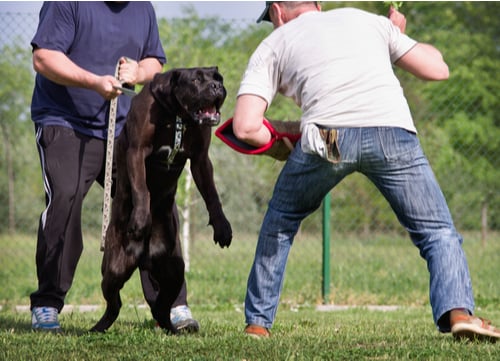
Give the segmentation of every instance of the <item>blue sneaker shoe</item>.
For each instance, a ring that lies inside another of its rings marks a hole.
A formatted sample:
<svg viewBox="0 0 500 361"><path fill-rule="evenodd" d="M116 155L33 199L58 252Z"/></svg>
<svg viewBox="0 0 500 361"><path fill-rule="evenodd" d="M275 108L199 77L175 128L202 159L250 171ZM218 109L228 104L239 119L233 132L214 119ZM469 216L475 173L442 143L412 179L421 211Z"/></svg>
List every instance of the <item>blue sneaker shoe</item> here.
<svg viewBox="0 0 500 361"><path fill-rule="evenodd" d="M193 319L191 312L188 306L184 305L180 305L171 309L170 314L171 321L173 325L177 330L179 332L195 333L199 331L199 323Z"/></svg>
<svg viewBox="0 0 500 361"><path fill-rule="evenodd" d="M53 307L34 307L32 310L32 329L34 330L47 331L58 332L62 329L58 320L58 310Z"/></svg>

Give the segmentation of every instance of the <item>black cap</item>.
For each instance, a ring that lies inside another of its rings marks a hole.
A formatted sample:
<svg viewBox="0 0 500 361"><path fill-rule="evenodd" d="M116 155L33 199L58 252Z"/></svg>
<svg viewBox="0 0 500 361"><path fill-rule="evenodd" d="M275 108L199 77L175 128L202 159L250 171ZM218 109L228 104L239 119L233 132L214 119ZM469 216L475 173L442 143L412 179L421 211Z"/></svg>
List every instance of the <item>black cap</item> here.
<svg viewBox="0 0 500 361"><path fill-rule="evenodd" d="M257 23L259 23L262 21L266 21L270 22L269 10L272 4L278 1L266 1L266 5L265 8L263 12L257 20Z"/></svg>

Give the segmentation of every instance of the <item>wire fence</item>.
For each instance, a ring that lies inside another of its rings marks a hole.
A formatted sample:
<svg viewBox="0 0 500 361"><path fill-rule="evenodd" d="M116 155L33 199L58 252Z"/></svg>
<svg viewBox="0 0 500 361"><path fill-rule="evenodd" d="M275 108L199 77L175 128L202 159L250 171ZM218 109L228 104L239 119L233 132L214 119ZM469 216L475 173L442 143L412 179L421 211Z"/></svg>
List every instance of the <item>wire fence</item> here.
<svg viewBox="0 0 500 361"><path fill-rule="evenodd" d="M458 229L477 241L498 243L500 190L499 156L499 120L496 107L498 103L487 104L487 90L476 90L482 85L470 79L476 76L485 78L483 85L486 89L488 75L474 60L481 50L474 47L466 47L478 53L459 54L451 65L453 77L441 84L427 84L400 72L398 74L414 115L422 144L445 194ZM35 31L39 16L34 13L0 13L0 47L4 49L1 61L4 72L2 79L10 78L17 69L28 69L31 75L31 82L17 84L15 80L0 85L0 97L1 133L6 140L0 151L0 233L21 232L31 234L35 241L39 215L44 207L44 197L33 131L29 116L29 98L33 85L29 42ZM210 155L214 164L216 181L223 205L235 232L235 242L255 242L262 218L272 190L273 182L283 164L271 160L236 154L214 138ZM382 235L408 241L405 233L387 203L372 184L361 175L355 174L344 181L331 193L330 216L328 222L333 254L336 239L353 237L367 242ZM203 202L195 190L189 204L192 216L189 226L189 256L197 255L196 262L190 265L192 270L217 266L217 258L204 256L204 243L212 237L206 226L208 220ZM83 226L86 239L95 241L93 246L86 243L86 247L99 247L101 224L102 189L94 185L86 199L83 217ZM308 247L318 260L317 279L317 293L321 287L322 209L304 220L300 233L307 236ZM474 41L473 33L456 38L449 32L424 29L419 32L426 35L423 40L437 45L445 55L453 49L467 46L462 41ZM248 28L248 21L231 22L225 25L240 32ZM23 58L7 56L11 47L19 47L29 55ZM243 43L233 50L249 55L254 49ZM21 94L25 94L24 101L13 112L13 104L17 104ZM225 109L228 118L233 109ZM253 252L243 256L251 259ZM242 70L246 64L239 64ZM4 124L15 125L9 128Z"/></svg>

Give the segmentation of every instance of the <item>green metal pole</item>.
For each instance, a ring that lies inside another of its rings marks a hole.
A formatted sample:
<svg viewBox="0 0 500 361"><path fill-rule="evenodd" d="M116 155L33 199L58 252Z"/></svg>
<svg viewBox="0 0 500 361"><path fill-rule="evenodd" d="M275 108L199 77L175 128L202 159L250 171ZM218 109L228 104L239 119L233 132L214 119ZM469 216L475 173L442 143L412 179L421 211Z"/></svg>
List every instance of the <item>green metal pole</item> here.
<svg viewBox="0 0 500 361"><path fill-rule="evenodd" d="M329 304L330 286L330 212L331 196L329 192L324 198L323 203L323 249L322 272L322 288L323 304Z"/></svg>

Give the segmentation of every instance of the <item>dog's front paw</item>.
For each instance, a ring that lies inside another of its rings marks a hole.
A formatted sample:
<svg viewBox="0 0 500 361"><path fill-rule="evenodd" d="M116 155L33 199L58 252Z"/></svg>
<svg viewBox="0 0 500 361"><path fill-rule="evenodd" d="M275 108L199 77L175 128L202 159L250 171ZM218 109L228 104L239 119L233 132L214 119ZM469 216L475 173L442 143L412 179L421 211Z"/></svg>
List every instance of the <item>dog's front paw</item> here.
<svg viewBox="0 0 500 361"><path fill-rule="evenodd" d="M214 227L214 242L222 248L230 246L232 239L232 229L230 224L228 220L224 217L217 220L209 223Z"/></svg>

